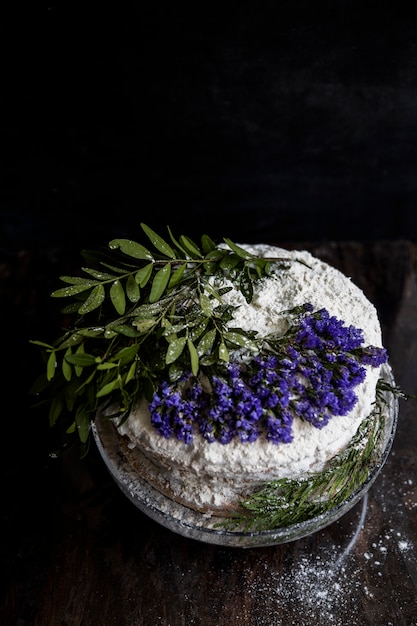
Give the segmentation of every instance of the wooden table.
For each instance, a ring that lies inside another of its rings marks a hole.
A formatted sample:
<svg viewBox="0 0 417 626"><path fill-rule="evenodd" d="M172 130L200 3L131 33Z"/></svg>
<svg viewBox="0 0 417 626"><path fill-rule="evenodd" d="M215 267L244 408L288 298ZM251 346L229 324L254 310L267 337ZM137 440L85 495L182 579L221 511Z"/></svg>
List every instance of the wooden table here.
<svg viewBox="0 0 417 626"><path fill-rule="evenodd" d="M417 400L401 401L398 429L390 457L368 496L341 520L310 537L284 545L244 550L203 544L177 536L145 517L125 498L109 476L95 448L81 463L73 453L58 461L48 458L49 430L40 408L21 414L21 404L27 402L22 392L3 419L2 464L2 601L0 605L0 624L51 626L171 626L212 625L241 626L310 625L411 626L417 624ZM408 241L299 244L351 276L377 306L397 383L410 393L417 391L417 245ZM22 390L22 378L34 375L35 357L26 344L26 337L37 335L49 305L44 286L52 280L38 258L30 255L22 272L22 260L11 263L11 271L5 278L1 296L11 304L5 322L24 326L23 338L10 353L6 375L20 371L6 379L12 390Z"/></svg>

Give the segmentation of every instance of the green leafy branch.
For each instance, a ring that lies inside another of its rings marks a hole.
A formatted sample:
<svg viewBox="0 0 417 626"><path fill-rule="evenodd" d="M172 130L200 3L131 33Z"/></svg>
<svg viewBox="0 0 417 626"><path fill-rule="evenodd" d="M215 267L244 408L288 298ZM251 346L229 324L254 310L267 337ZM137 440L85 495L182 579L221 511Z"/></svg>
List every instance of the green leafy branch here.
<svg viewBox="0 0 417 626"><path fill-rule="evenodd" d="M100 403L117 404L119 419L124 420L141 394L151 397L159 378L165 372L173 381L187 368L197 375L202 367L228 361L230 351L237 348L257 352L258 346L253 333L230 327L234 307L224 305L222 297L231 287L223 287L223 279L228 278L249 303L253 298L254 282L269 274L272 262L287 267L289 258L259 258L225 237L222 246L217 246L209 236L203 235L199 244L183 234L177 239L168 227L169 239L163 238L145 224L140 224L150 244L146 246L129 239L113 239L106 250L84 253L89 265L82 268L82 276L60 276L64 286L51 293L53 298L68 298L71 302L62 310L71 320L71 325L55 343L49 344L37 340L32 342L42 348L46 363L45 374L33 385L33 391L40 396L48 389L49 420L52 427L63 415L67 420L67 433L77 432L82 445L87 449L90 426Z"/></svg>

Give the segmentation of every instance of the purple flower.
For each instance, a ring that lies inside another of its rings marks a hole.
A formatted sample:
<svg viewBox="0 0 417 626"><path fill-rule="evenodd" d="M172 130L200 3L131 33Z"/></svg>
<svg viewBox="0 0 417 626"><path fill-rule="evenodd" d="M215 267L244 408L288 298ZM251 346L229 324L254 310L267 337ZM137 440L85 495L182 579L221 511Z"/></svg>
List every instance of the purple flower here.
<svg viewBox="0 0 417 626"><path fill-rule="evenodd" d="M305 305L291 330L277 345L275 353L260 353L247 364L234 362L209 368L206 373L211 383L211 391L203 389L200 380L186 371L175 383L162 380L149 406L152 424L163 437L174 437L187 444L192 441L193 433L198 430L208 443L216 441L226 445L237 437L241 442L250 443L262 436L275 444L288 443L292 440L292 425L295 418L303 420L321 430L334 415L343 416L350 412L357 402L356 387L365 380L367 366L378 367L388 360L385 349L372 346L363 347L363 334L361 330L345 324L324 309L313 312L311 305Z"/></svg>

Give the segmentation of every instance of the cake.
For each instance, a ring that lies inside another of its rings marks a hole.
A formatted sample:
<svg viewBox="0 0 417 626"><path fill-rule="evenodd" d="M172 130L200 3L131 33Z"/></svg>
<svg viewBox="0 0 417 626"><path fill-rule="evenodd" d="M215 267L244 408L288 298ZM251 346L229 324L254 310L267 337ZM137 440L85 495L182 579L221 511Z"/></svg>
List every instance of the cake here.
<svg viewBox="0 0 417 626"><path fill-rule="evenodd" d="M65 312L73 322L53 345L38 342L47 353L46 380L51 392L49 419L52 425L64 421L68 435L78 433L83 453L88 447L91 429L107 461L110 453L103 448L116 446L112 462L129 468L128 495L134 496L136 482L147 491L140 504L145 510L152 498L166 506L180 507L180 526L189 511L206 528L229 527L269 529L310 519L339 504L367 480L386 415L382 391L392 391L379 320L375 307L348 277L306 251L291 251L269 245L238 245L227 239L218 245L204 234L199 245L184 235L176 239L169 229L169 242L142 223L152 248L124 238L109 242L109 251L88 256L95 264L82 270L87 276L61 277L66 285L51 295L75 300Z"/></svg>
<svg viewBox="0 0 417 626"><path fill-rule="evenodd" d="M179 503L208 515L221 516L230 514L242 499L268 481L287 479L298 479L324 470L331 459L343 452L357 432L361 422L371 414L376 398L376 391L381 366L366 365L366 378L356 389L357 402L346 415L333 415L326 425L318 427L302 419L293 419L291 441L279 443L269 441L264 432L253 442L241 441L237 436L226 444L216 441L209 442L196 430L189 443L159 434L152 424L149 401L143 396L125 421L117 428L131 452L130 460L140 473L156 489ZM222 277L218 288L232 288L223 297L223 304L233 306L234 313L227 325L252 332L261 337L269 335L282 336L288 328L289 314L282 313L309 303L313 311L325 310L345 324L362 330L364 345L382 348L381 328L375 308L356 285L337 270L304 251L289 251L268 245L241 246L256 257L286 258L285 266L279 265L263 280L256 284L252 300L249 304L240 290L227 278ZM237 361L243 357L238 348L234 357Z"/></svg>

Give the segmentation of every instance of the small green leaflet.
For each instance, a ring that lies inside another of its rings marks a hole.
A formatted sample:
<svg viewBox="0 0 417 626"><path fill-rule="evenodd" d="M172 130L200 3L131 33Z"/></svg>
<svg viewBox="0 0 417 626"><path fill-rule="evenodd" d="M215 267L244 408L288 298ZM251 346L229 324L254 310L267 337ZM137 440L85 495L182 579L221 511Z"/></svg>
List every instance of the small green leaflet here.
<svg viewBox="0 0 417 626"><path fill-rule="evenodd" d="M139 300L140 296L140 291L139 286L135 279L134 275L129 275L129 276L126 283L126 294L130 302L135 303Z"/></svg>
<svg viewBox="0 0 417 626"><path fill-rule="evenodd" d="M84 367L96 364L98 362L96 357L90 354L83 352L79 352L74 354L69 354L65 356L66 360L73 365Z"/></svg>
<svg viewBox="0 0 417 626"><path fill-rule="evenodd" d="M100 270L90 269L92 268L83 267L82 270L87 273L94 277L97 280L102 281L107 280L111 280L115 278L114 275Z"/></svg>
<svg viewBox="0 0 417 626"><path fill-rule="evenodd" d="M142 223L141 226L145 233L149 238L152 243L158 251L170 258L175 260L176 256L175 253L171 246L161 237L150 228L146 224Z"/></svg>
<svg viewBox="0 0 417 626"><path fill-rule="evenodd" d="M99 284L93 289L84 303L78 308L78 313L82 315L90 312L97 308L104 302L105 298L105 290L103 285Z"/></svg>
<svg viewBox="0 0 417 626"><path fill-rule="evenodd" d="M223 361L228 362L229 360L229 355L228 350L225 343L222 341L219 346L219 350L218 355L219 353L219 359Z"/></svg>
<svg viewBox="0 0 417 626"><path fill-rule="evenodd" d="M60 280L67 283L75 285L84 285L88 287L94 286L97 282L97 280L93 280L88 278L82 277L77 277L79 276L74 277L63 275L65 276L60 276ZM81 268L85 271L93 275L93 270L89 270L85 268ZM93 277L97 279L97 275ZM98 280L102 280L101 276Z"/></svg>
<svg viewBox="0 0 417 626"><path fill-rule="evenodd" d="M239 246L227 238L224 238L224 241L229 247L233 252L241 258L247 260L252 259L257 257L249 252L243 248Z"/></svg>
<svg viewBox="0 0 417 626"><path fill-rule="evenodd" d="M128 372L125 378L124 383L126 384L135 378L136 371L137 367L137 362L135 361L133 362L132 362Z"/></svg>
<svg viewBox="0 0 417 626"><path fill-rule="evenodd" d="M191 339L188 339L187 342L189 352L191 361L191 366L192 372L194 376L198 376L197 375L199 368L199 359L197 351Z"/></svg>
<svg viewBox="0 0 417 626"><path fill-rule="evenodd" d="M153 260L153 257L150 251L140 244L131 240L127 239L115 239L109 242L109 249L115 249L120 248L121 251L127 255L133 258L145 260Z"/></svg>
<svg viewBox="0 0 417 626"><path fill-rule="evenodd" d="M186 269L186 265L187 264L183 263L171 274L170 279L168 284L168 288L171 289L181 282L181 280Z"/></svg>
<svg viewBox="0 0 417 626"><path fill-rule="evenodd" d="M252 340L240 333L235 331L229 331L225 333L226 339L231 342L254 352L257 352L258 346L255 341Z"/></svg>
<svg viewBox="0 0 417 626"><path fill-rule="evenodd" d="M220 265L221 269L226 270L230 270L237 266L241 260L239 256L238 255L230 254L232 255L227 255L223 257L220 263Z"/></svg>
<svg viewBox="0 0 417 626"><path fill-rule="evenodd" d="M180 241L183 247L193 258L197 258L197 259L202 257L202 254L198 247L190 238L183 235L180 236Z"/></svg>
<svg viewBox="0 0 417 626"><path fill-rule="evenodd" d="M182 337L180 338L176 338L170 341L168 347L166 354L165 361L167 365L172 363L177 360L182 353L186 343L186 337Z"/></svg>
<svg viewBox="0 0 417 626"><path fill-rule="evenodd" d="M205 354L209 354L213 347L217 332L216 329L210 329L207 333L203 335L198 344L197 349L199 355L201 356Z"/></svg>
<svg viewBox="0 0 417 626"><path fill-rule="evenodd" d="M212 313L212 307L210 299L206 294L202 293L203 294L200 294L199 300L200 306L202 310L207 317L211 317Z"/></svg>
<svg viewBox="0 0 417 626"><path fill-rule="evenodd" d="M109 394L116 388L120 388L120 382L119 378L116 378L107 383L101 387L98 391L96 395L97 398L100 398Z"/></svg>
<svg viewBox="0 0 417 626"><path fill-rule="evenodd" d="M171 264L167 262L155 275L152 284L151 292L149 298L149 302L153 303L159 300L163 294L168 284L171 272Z"/></svg>
<svg viewBox="0 0 417 626"><path fill-rule="evenodd" d="M62 412L64 405L61 396L57 395L52 399L49 412L49 422L50 426L54 426Z"/></svg>
<svg viewBox="0 0 417 626"><path fill-rule="evenodd" d="M85 291L91 288L92 286L97 285L97 281L93 281L87 280L89 281L75 284L55 290L51 295L53 297L67 297L76 295Z"/></svg>
<svg viewBox="0 0 417 626"><path fill-rule="evenodd" d="M209 254L208 253L213 251L216 249L216 245L214 241L207 235L203 234L201 238L201 243L204 253L205 254Z"/></svg>
<svg viewBox="0 0 417 626"><path fill-rule="evenodd" d="M149 331L156 324L156 320L153 318L138 318L132 322L134 326L135 326L139 333L143 333Z"/></svg>
<svg viewBox="0 0 417 626"><path fill-rule="evenodd" d="M51 381L55 374L56 367L57 363L56 358L56 354L54 350L49 356L48 358L47 365L47 377L48 381Z"/></svg>
<svg viewBox="0 0 417 626"><path fill-rule="evenodd" d="M239 284L239 287L247 303L250 304L253 298L253 282L247 272L243 272L241 276Z"/></svg>
<svg viewBox="0 0 417 626"><path fill-rule="evenodd" d="M120 280L115 280L112 284L110 288L110 297L114 307L119 315L123 315L125 311L126 305L126 299L124 290Z"/></svg>
<svg viewBox="0 0 417 626"><path fill-rule="evenodd" d="M136 272L135 276L135 280L139 285L142 288L144 288L149 280L152 274L153 269L153 265L154 264L150 263L145 266Z"/></svg>
<svg viewBox="0 0 417 626"><path fill-rule="evenodd" d="M66 352L62 361L62 372L67 382L71 381L72 373L72 368L67 358L69 356L73 353L71 347L68 347Z"/></svg>
<svg viewBox="0 0 417 626"><path fill-rule="evenodd" d="M75 420L80 440L83 444L86 442L89 436L90 425L89 416L84 404L77 409L75 416Z"/></svg>

